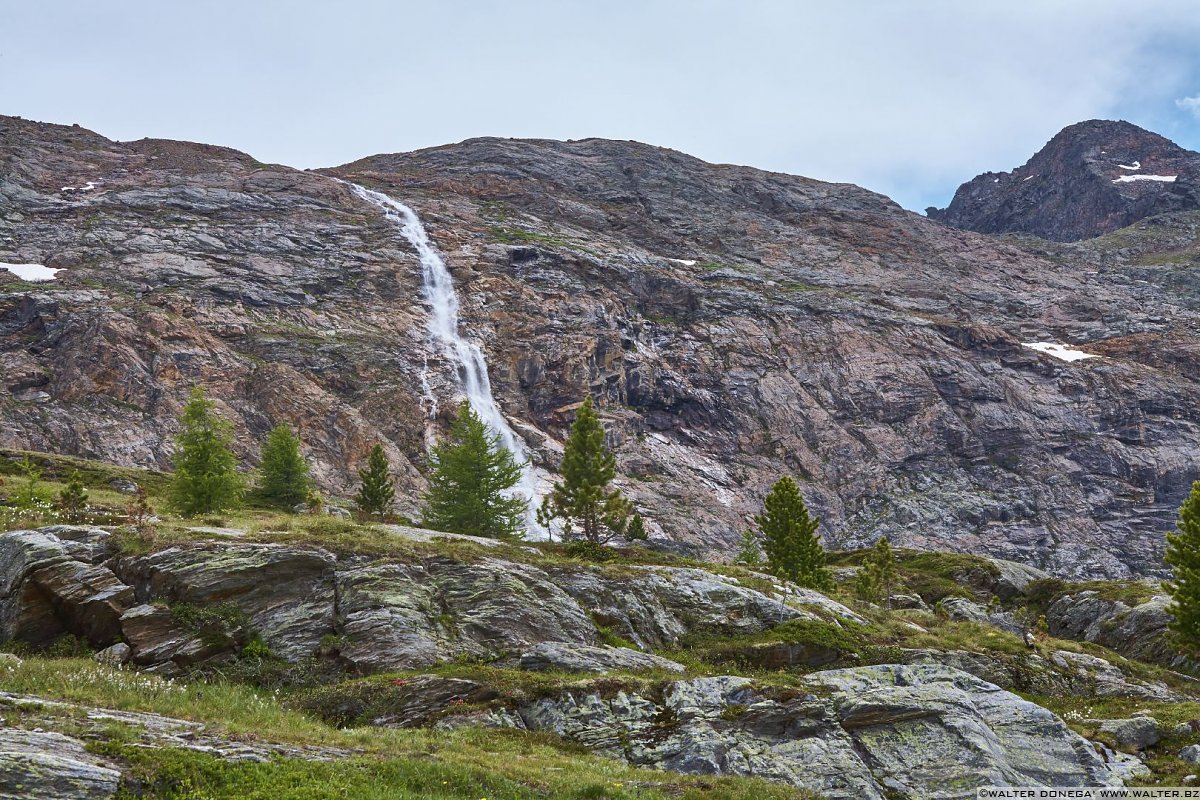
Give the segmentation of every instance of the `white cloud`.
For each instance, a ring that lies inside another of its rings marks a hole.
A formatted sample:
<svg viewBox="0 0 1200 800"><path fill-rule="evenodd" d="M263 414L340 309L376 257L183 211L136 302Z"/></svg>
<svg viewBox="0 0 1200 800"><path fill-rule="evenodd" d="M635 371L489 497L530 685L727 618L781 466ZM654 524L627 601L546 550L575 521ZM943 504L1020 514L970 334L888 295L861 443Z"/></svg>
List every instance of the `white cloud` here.
<svg viewBox="0 0 1200 800"><path fill-rule="evenodd" d="M1200 95L1180 98L1175 101L1176 106L1181 109L1189 112L1198 119L1200 119Z"/></svg>
<svg viewBox="0 0 1200 800"><path fill-rule="evenodd" d="M910 208L945 202L957 184L981 172L1018 166L1064 125L1093 117L1125 118L1174 137L1192 134L1163 127L1178 114L1174 100L1195 90L1200 18L1191 4L1169 0L1141 0L1133 14L1128 0L973 0L846 0L836 3L786 3L775 0L611 0L605 3L564 3L559 0L358 0L334 4L310 0L214 0L198 5L125 0L119 10L87 0L34 3L0 0L0 65L39 64L16 81L0 81L0 112L81 124L118 139L157 136L198 140L246 149L260 159L310 168L485 135L561 138L602 137L643 140L706 158L864 185L889 194Z"/></svg>

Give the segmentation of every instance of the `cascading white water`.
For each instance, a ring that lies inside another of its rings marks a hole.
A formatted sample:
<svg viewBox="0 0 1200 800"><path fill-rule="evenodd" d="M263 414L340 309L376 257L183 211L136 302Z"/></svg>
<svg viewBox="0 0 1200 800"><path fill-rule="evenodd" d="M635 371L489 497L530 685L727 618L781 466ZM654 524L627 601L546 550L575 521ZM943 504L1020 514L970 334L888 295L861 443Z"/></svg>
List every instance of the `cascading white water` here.
<svg viewBox="0 0 1200 800"><path fill-rule="evenodd" d="M499 409L492 394L485 356L477 344L467 340L459 334L459 304L450 273L415 212L407 206L386 195L349 182L349 186L356 195L381 209L386 217L395 224L417 252L422 269L422 295L430 310L427 328L430 342L455 364L461 389L471 406L484 422L499 438L500 444L513 455L522 466L522 479L514 491L529 501L528 528L532 534L541 530L536 520L537 489L535 477L523 443L515 433ZM432 407L436 412L436 401L423 374L422 383Z"/></svg>

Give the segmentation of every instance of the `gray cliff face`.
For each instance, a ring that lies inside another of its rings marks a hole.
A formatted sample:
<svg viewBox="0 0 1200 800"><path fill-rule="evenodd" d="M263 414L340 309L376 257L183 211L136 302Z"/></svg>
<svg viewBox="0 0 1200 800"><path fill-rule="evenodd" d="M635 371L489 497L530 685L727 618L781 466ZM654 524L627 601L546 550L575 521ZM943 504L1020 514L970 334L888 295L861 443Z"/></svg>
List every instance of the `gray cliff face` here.
<svg viewBox="0 0 1200 800"><path fill-rule="evenodd" d="M385 191L417 209L456 278L465 329L486 350L497 400L544 469L555 470L575 403L590 393L598 402L622 471L619 483L644 513L650 532L707 552L728 553L770 484L782 473L798 477L831 545L859 546L885 533L902 546L990 553L1069 577L1159 574L1162 534L1199 470L1200 394L1193 326L1200 293L1156 231L1140 234L1136 258L1127 248L1003 242L937 225L860 188L704 162L636 143L485 140L363 160L331 172ZM300 428L324 489L348 493L358 464L378 436L399 475L402 512L411 513L424 481L426 423L425 377L443 413L454 404L454 368L426 347L416 254L377 212L328 176L260 163L235 151L176 142L113 143L86 131L0 119L0 261L65 268L54 283L24 284L0 272L0 447L63 451L130 465L167 467L176 417L191 383L203 382L237 428L241 455L251 462L267 429L283 420ZM1105 357L1066 363L1020 345L1038 340L1069 343ZM1194 224L1180 217L1170 243Z"/></svg>

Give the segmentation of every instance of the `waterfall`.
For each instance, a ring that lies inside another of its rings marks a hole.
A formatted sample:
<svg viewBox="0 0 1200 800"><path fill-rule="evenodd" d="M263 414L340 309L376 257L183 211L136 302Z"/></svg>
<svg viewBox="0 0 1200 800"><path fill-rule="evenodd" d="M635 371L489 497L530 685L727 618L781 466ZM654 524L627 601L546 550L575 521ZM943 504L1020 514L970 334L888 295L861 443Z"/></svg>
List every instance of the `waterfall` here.
<svg viewBox="0 0 1200 800"><path fill-rule="evenodd" d="M383 194L352 183L347 183L353 192L360 198L380 208L417 252L422 270L422 296L430 311L427 327L428 342L455 365L460 388L473 409L493 433L499 437L500 445L513 454L522 467L522 477L514 492L529 501L527 525L531 532L541 531L536 521L537 483L523 443L515 433L501 412L492 394L485 355L477 344L464 338L459 332L459 303L448 268L428 236L416 213L409 207ZM436 402L423 371L422 384L428 405L436 412Z"/></svg>

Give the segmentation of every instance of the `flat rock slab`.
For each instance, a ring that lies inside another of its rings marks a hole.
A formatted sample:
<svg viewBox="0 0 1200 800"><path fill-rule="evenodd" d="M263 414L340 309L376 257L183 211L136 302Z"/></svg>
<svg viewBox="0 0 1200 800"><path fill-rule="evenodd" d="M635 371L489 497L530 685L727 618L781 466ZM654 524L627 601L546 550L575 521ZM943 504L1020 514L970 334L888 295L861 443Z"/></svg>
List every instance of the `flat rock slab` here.
<svg viewBox="0 0 1200 800"><path fill-rule="evenodd" d="M58 733L7 728L0 728L0 800L29 800L40 797L58 800L105 800L114 796L119 789L121 773L101 758L87 752L82 741Z"/></svg>
<svg viewBox="0 0 1200 800"><path fill-rule="evenodd" d="M605 692L579 687L516 707L525 728L553 733L636 765L653 766L696 774L728 774L754 776L807 789L834 800L881 800L891 796L972 798L978 786L1118 786L1139 764L1100 756L1093 745L1072 731L1053 713L963 671L939 665L883 665L813 673L805 680L810 692L759 688L747 678L724 676L682 680L667 685L659 697L629 689Z"/></svg>
<svg viewBox="0 0 1200 800"><path fill-rule="evenodd" d="M188 532L217 536L225 538L240 539L246 537L246 531L238 529L225 527L214 527L201 526L197 527L190 527L186 529Z"/></svg>
<svg viewBox="0 0 1200 800"><path fill-rule="evenodd" d="M669 659L623 647L595 646L564 642L542 642L520 655L519 664L522 669L537 671L555 670L600 673L620 670L629 671L662 670L679 673L687 671L683 665Z"/></svg>

